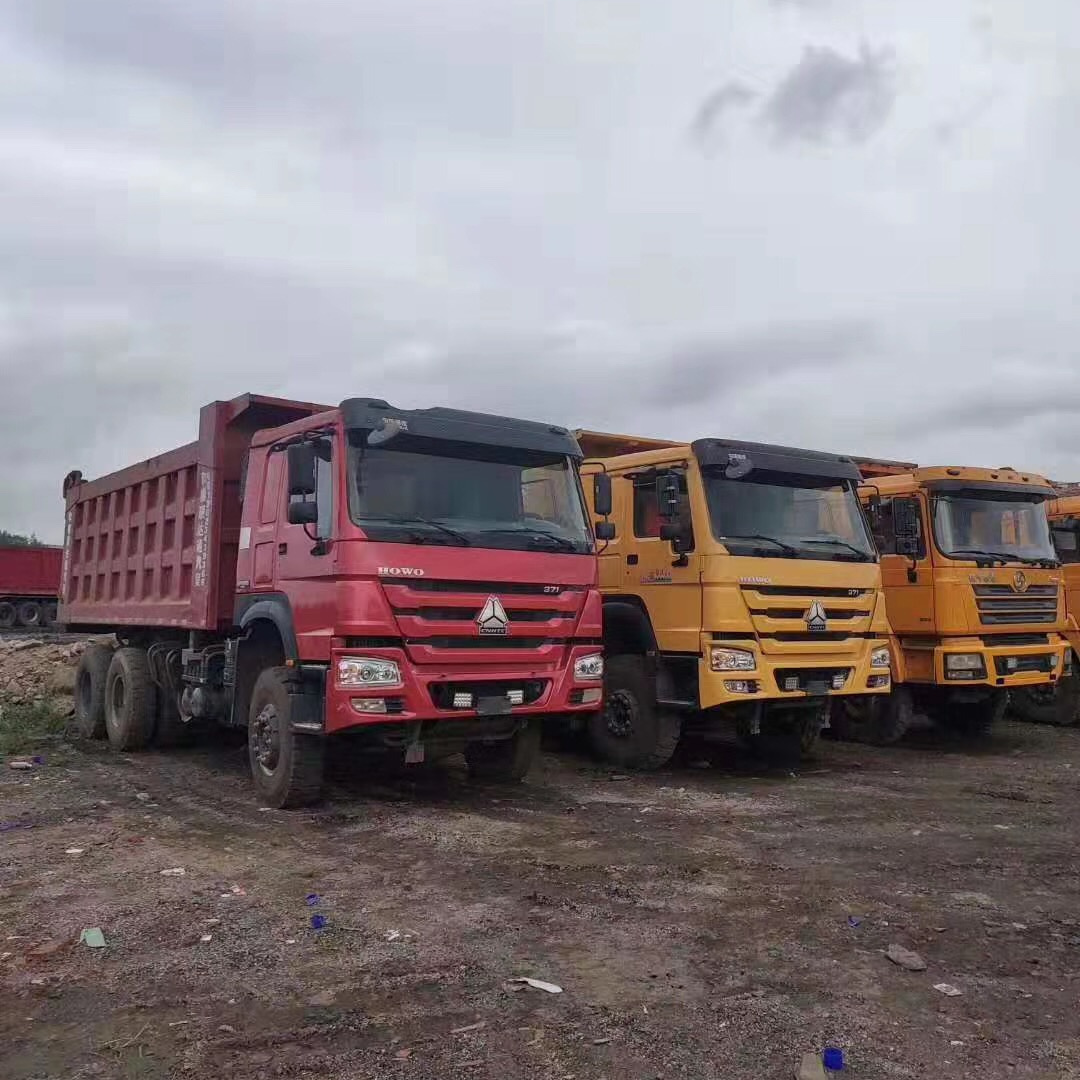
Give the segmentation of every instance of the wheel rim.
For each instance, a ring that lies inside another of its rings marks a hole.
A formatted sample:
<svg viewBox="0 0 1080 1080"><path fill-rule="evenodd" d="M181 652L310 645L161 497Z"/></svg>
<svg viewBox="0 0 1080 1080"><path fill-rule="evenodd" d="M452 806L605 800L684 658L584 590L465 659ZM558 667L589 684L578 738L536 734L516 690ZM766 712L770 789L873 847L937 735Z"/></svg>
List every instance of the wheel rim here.
<svg viewBox="0 0 1080 1080"><path fill-rule="evenodd" d="M624 739L632 735L637 717L638 711L636 699L628 690L617 690L607 695L605 706L605 722L608 732L617 738Z"/></svg>
<svg viewBox="0 0 1080 1080"><path fill-rule="evenodd" d="M261 770L268 775L272 775L276 769L280 758L280 744L279 721L277 711L273 704L267 704L258 714L253 721L251 739L255 760Z"/></svg>

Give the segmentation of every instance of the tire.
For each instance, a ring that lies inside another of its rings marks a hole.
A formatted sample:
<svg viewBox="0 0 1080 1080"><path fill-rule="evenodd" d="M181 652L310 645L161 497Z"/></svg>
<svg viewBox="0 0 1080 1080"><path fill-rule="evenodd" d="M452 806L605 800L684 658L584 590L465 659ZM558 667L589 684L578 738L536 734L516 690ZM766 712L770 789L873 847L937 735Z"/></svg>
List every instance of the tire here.
<svg viewBox="0 0 1080 1080"><path fill-rule="evenodd" d="M817 747L824 718L824 708L785 709L780 707L769 708L765 706L760 722L760 729L756 734L751 732L748 717L740 717L736 722L736 729L741 744L754 755L764 760L779 763L793 763L812 756Z"/></svg>
<svg viewBox="0 0 1080 1080"><path fill-rule="evenodd" d="M0 630L8 630L15 627L17 622L17 611L15 605L7 601L0 601Z"/></svg>
<svg viewBox="0 0 1080 1080"><path fill-rule="evenodd" d="M151 738L154 728L157 700L157 689L153 680L146 651L125 645L113 653L105 684L105 728L110 745L114 750L125 752L143 748Z"/></svg>
<svg viewBox="0 0 1080 1080"><path fill-rule="evenodd" d="M829 727L837 738L879 746L891 745L899 741L909 729L914 719L914 705L909 687L895 684L889 694L858 695L836 698Z"/></svg>
<svg viewBox="0 0 1080 1080"><path fill-rule="evenodd" d="M46 626L52 627L57 624L58 614L58 605L54 603L43 604L43 619Z"/></svg>
<svg viewBox="0 0 1080 1080"><path fill-rule="evenodd" d="M974 738L990 736L993 728L1004 716L1008 703L1008 691L994 689L985 698L977 702L946 702L940 707L934 720L942 726L963 736Z"/></svg>
<svg viewBox="0 0 1080 1080"><path fill-rule="evenodd" d="M588 719L588 738L593 751L600 758L625 769L648 770L660 768L669 762L675 752L681 733L682 722L678 715L663 711L657 705L654 681L647 672L644 657L629 655L617 655L605 660L604 709Z"/></svg>
<svg viewBox="0 0 1080 1080"><path fill-rule="evenodd" d="M73 693L76 724L81 736L90 739L100 739L106 736L105 705L106 681L113 654L111 649L96 643L89 643L81 656L76 671L75 687Z"/></svg>
<svg viewBox="0 0 1080 1080"><path fill-rule="evenodd" d="M542 721L538 718L529 718L524 726L509 739L492 744L473 742L465 745L464 754L470 775L473 779L501 783L519 783L523 781L539 757L541 747Z"/></svg>
<svg viewBox="0 0 1080 1080"><path fill-rule="evenodd" d="M1029 722L1067 726L1073 726L1080 722L1080 678L1074 675L1063 679L1055 685L1017 689L1010 691L1010 707L1018 717Z"/></svg>
<svg viewBox="0 0 1080 1080"><path fill-rule="evenodd" d="M44 622L43 608L37 601L22 601L17 608L17 620L19 626L29 629L41 628Z"/></svg>
<svg viewBox="0 0 1080 1080"><path fill-rule="evenodd" d="M248 753L253 782L262 801L275 808L287 808L313 804L321 799L325 760L325 737L292 732L291 721L292 702L287 683L288 669L283 667L265 668L256 679L250 701L248 731Z"/></svg>

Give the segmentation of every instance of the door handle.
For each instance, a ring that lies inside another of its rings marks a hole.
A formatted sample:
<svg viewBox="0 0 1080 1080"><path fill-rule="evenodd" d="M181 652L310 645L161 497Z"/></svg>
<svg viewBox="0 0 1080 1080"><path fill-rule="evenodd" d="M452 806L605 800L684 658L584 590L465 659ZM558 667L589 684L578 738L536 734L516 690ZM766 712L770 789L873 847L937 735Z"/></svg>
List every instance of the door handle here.
<svg viewBox="0 0 1080 1080"><path fill-rule="evenodd" d="M278 544L278 554L283 555L287 554L288 548L287 543L283 542Z"/></svg>

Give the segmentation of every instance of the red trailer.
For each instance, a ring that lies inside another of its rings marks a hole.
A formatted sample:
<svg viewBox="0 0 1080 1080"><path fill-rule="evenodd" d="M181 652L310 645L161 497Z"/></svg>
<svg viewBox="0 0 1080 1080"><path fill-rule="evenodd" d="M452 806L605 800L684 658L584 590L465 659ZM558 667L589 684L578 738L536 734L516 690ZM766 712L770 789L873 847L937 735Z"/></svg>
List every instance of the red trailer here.
<svg viewBox="0 0 1080 1080"><path fill-rule="evenodd" d="M61 571L62 551L60 547L35 545L31 546L0 546L0 631L16 627L35 628L55 623Z"/></svg>
<svg viewBox="0 0 1080 1080"><path fill-rule="evenodd" d="M182 737L209 719L248 728L252 776L263 799L280 807L311 801L319 794L327 736L348 735L365 747L395 750L411 763L463 750L474 775L520 780L538 751L541 718L596 711L602 698L601 614L593 540L577 475L581 453L572 434L558 426L448 409L400 410L378 399L350 399L335 407L249 395L202 408L198 441L93 482L73 472L64 481L66 517L61 620L69 629L116 634L119 648L90 647L81 659L76 686L76 714L82 730L123 750Z"/></svg>

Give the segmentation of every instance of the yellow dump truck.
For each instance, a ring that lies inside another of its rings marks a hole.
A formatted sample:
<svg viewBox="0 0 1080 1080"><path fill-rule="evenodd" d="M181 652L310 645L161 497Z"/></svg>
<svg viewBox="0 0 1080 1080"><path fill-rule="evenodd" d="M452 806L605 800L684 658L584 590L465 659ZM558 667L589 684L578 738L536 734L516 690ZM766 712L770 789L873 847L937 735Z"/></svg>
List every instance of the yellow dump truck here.
<svg viewBox="0 0 1080 1080"><path fill-rule="evenodd" d="M1071 670L1062 571L1051 539L1046 504L1055 494L1049 482L1040 476L1009 469L921 467L911 463L855 458L864 479L859 493L876 537L891 634L893 689L888 698L851 699L833 716L833 726L842 736L885 744L901 737L915 714L970 735L986 733L1005 710L1009 692L1053 687Z"/></svg>
<svg viewBox="0 0 1080 1080"><path fill-rule="evenodd" d="M1059 493L1059 497L1046 504L1052 538L1062 571L1069 625L1064 634L1070 646L1073 673L1057 682L1016 689L1011 694L1012 709L1020 716L1031 721L1067 725L1080 724L1080 676L1074 668L1080 653L1080 542L1080 495Z"/></svg>
<svg viewBox="0 0 1080 1080"><path fill-rule="evenodd" d="M603 602L605 658L605 710L587 724L590 741L599 755L624 767L651 768L666 763L683 733L714 737L726 721L748 743L767 754L794 755L808 749L829 720L832 699L846 695L887 694L890 680L888 636L877 555L856 494L861 475L850 457L714 438L685 443L579 430L576 434L586 458L582 474L599 541L599 578Z"/></svg>

